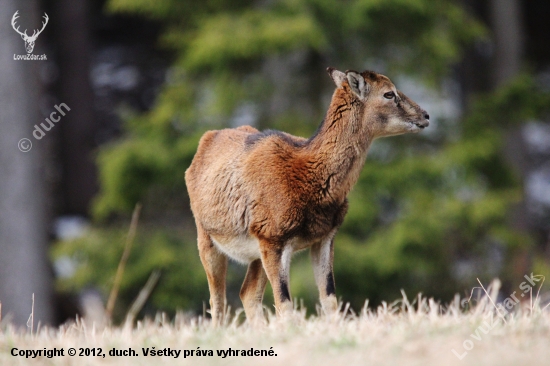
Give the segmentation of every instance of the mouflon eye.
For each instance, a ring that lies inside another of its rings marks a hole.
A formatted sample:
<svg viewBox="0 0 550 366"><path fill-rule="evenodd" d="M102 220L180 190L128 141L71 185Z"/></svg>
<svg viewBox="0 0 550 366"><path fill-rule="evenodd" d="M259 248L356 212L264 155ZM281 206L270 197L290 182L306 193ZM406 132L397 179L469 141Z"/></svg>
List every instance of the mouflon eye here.
<svg viewBox="0 0 550 366"><path fill-rule="evenodd" d="M385 93L384 96L386 99L391 99L395 98L395 93L392 91Z"/></svg>

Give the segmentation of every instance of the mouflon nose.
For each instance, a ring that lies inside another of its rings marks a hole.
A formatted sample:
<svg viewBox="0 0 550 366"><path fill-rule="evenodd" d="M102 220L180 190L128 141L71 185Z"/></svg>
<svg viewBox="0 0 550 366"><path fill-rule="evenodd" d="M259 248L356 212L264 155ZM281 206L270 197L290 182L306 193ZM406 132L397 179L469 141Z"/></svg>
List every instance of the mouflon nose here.
<svg viewBox="0 0 550 366"><path fill-rule="evenodd" d="M417 125L422 128L429 126L429 115L426 111L422 111L423 113L424 120L420 121L419 122Z"/></svg>
<svg viewBox="0 0 550 366"><path fill-rule="evenodd" d="M429 125L429 121L427 120L422 120L415 124L418 126L422 128L428 127Z"/></svg>

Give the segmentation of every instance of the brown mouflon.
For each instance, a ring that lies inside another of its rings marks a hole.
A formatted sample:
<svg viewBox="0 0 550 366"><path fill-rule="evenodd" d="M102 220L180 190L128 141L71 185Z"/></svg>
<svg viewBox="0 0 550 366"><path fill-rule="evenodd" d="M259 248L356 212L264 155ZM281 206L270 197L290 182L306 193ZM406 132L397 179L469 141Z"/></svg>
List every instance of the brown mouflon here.
<svg viewBox="0 0 550 366"><path fill-rule="evenodd" d="M276 131L261 132L250 126L206 132L201 138L195 157L186 173L185 178L198 233L198 245L200 257L206 272L209 286L211 312L214 324L219 324L223 318L226 302L226 273L228 257L249 266L240 294L248 321L263 321L262 299L267 281L272 285L277 313L282 315L293 308L289 288L289 271L292 253L310 247L315 279L319 290L321 306L327 315L337 311L333 270L333 239L347 212L347 195L355 184L365 161L370 144L375 138L419 131L429 125L429 114L398 90L387 77L373 72L339 71L328 67L328 72L336 86L326 117L314 135L307 139Z"/></svg>

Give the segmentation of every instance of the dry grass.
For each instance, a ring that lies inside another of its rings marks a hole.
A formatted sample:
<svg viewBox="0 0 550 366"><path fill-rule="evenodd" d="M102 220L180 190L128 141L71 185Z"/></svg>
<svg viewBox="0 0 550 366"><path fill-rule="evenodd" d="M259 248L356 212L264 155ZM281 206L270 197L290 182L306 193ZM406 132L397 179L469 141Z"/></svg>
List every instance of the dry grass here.
<svg viewBox="0 0 550 366"><path fill-rule="evenodd" d="M98 329L81 320L55 329L50 328L40 329L34 334L21 332L5 324L0 333L0 364L75 365L130 365L169 364L209 365L226 364L244 365L261 363L265 365L319 365L332 363L345 366L370 364L406 365L548 365L550 358L550 312L535 301L532 306L529 301L515 306L514 311L500 318L489 297L484 297L464 312L458 297L449 306L442 306L431 300L419 297L411 303L405 298L389 306L385 304L374 310L364 309L359 315L345 310L333 318L319 317L305 317L305 311L296 310L288 320L277 320L269 313L269 324L264 327L250 327L245 324L238 325L235 319L224 327L215 330L202 318L191 318L180 315L171 321L160 315L154 320L140 322L134 327L109 327ZM65 348L65 357L29 359L10 355L12 347L22 349ZM216 351L230 348L242 350L269 350L271 346L277 356L256 357L237 356L222 358ZM69 347L80 348L101 347L106 358L66 356ZM161 349L168 348L182 350L179 358L142 356L142 347ZM107 354L113 347L120 350L131 348L139 354L134 357L111 357ZM184 350L197 350L213 350L213 356L195 356L184 358ZM471 349L465 354L464 345ZM461 361L453 352L463 356Z"/></svg>

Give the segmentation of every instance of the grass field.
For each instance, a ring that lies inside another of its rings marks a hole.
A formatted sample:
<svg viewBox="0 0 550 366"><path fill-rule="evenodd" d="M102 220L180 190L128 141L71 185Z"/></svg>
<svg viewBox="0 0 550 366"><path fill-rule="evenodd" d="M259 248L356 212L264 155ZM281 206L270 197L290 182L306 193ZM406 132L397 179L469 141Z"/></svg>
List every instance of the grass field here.
<svg viewBox="0 0 550 366"><path fill-rule="evenodd" d="M101 330L81 320L58 328L42 328L34 333L18 331L9 325L3 324L0 336L0 365L36 364L41 365L139 365L166 364L213 365L250 365L260 363L266 365L409 365L550 365L550 311L541 307L537 301L514 304L511 311L497 309L490 297L483 297L474 304L457 298L446 307L424 298L409 301L405 298L390 305L384 304L375 310L365 308L358 315L344 309L335 317L313 316L306 318L305 311L297 309L288 319L280 320L268 312L269 324L260 328L238 323L235 316L224 327L213 329L208 320L180 315L170 321L161 315L155 319L138 322L134 327L105 327ZM45 350L51 352L54 348L63 350L63 356L26 358ZM171 351L172 355L152 356L153 351ZM113 349L127 356L110 356ZM69 348L75 348L77 355L68 355Z"/></svg>

